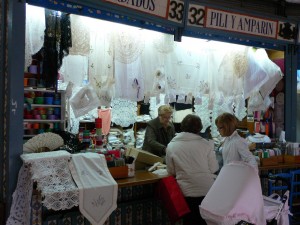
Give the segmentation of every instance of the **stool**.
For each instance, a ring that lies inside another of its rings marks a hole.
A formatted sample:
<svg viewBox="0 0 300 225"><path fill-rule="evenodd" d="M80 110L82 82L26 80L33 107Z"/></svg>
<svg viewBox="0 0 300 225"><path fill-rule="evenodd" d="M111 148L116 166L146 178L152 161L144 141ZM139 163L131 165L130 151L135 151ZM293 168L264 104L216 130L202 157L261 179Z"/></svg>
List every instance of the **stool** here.
<svg viewBox="0 0 300 225"><path fill-rule="evenodd" d="M296 170L294 170L290 171L291 177L291 187L289 203L290 207L290 211L293 213L293 217L292 224L300 224L300 209L299 211L300 205L300 169ZM298 196L298 200L296 203L295 201ZM298 209L295 209L295 206L298 206Z"/></svg>
<svg viewBox="0 0 300 225"><path fill-rule="evenodd" d="M273 192L280 191L284 191L289 190L292 175L289 173L279 173L277 174L269 174L268 177L268 196L270 196ZM278 180L282 181L282 184L280 185L277 184L279 183L275 181L280 181Z"/></svg>

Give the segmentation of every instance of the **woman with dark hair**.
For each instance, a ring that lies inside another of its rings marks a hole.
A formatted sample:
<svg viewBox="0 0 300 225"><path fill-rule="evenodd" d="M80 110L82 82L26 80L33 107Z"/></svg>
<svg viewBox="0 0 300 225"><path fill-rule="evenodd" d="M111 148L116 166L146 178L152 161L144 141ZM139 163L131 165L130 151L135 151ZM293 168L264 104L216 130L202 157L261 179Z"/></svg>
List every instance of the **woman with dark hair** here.
<svg viewBox="0 0 300 225"><path fill-rule="evenodd" d="M191 213L187 214L183 219L184 225L196 225L206 224L205 220L201 217L199 210L199 206L213 183L216 177L215 173L219 168L214 149L214 145L213 141L209 141L201 137L199 134L202 128L202 123L200 117L196 115L189 114L182 120L181 127L182 132L178 133L171 141L168 145L166 151L166 158L167 170L170 174L175 176L178 183L189 206Z"/></svg>
<svg viewBox="0 0 300 225"><path fill-rule="evenodd" d="M240 136L236 130L238 122L237 118L233 115L229 113L224 113L215 118L215 123L221 136L226 138L223 142L221 152L222 150L223 166L233 161L243 161L248 163L257 168L257 163L255 158L253 154L249 150L248 144L246 140Z"/></svg>

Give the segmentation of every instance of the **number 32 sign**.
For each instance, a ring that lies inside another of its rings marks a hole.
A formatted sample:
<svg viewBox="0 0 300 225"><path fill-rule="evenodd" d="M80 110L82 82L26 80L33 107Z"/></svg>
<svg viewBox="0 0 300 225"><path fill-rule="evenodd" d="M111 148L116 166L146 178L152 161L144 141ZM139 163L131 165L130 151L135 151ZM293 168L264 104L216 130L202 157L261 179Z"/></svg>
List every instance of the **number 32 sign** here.
<svg viewBox="0 0 300 225"><path fill-rule="evenodd" d="M189 26L193 26L204 27L205 19L205 6L197 5L193 4L189 4L188 17L187 25Z"/></svg>

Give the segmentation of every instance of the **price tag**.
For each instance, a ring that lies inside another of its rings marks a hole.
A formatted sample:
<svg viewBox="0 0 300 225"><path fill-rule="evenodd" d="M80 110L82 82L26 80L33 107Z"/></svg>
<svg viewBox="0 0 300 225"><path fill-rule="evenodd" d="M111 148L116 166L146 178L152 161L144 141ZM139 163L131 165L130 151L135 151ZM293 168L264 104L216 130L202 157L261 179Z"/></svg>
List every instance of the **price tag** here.
<svg viewBox="0 0 300 225"><path fill-rule="evenodd" d="M183 23L184 11L184 1L182 0L171 0L170 3L169 7L168 20L171 21L178 23Z"/></svg>
<svg viewBox="0 0 300 225"><path fill-rule="evenodd" d="M194 4L189 4L188 17L187 25L190 26L204 27L205 17L205 6L198 5Z"/></svg>

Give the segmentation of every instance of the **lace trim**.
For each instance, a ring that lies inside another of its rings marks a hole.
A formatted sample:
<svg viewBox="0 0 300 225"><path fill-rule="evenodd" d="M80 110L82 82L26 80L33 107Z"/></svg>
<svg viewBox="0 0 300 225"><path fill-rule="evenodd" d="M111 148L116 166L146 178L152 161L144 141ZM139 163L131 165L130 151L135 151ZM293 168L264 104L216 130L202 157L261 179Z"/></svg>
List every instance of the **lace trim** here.
<svg viewBox="0 0 300 225"><path fill-rule="evenodd" d="M33 186L33 182L31 178L30 169L25 166L26 165L22 165L19 172L17 185L16 189L13 194L13 198L9 217L6 224L9 225L26 225L30 224L31 201Z"/></svg>

